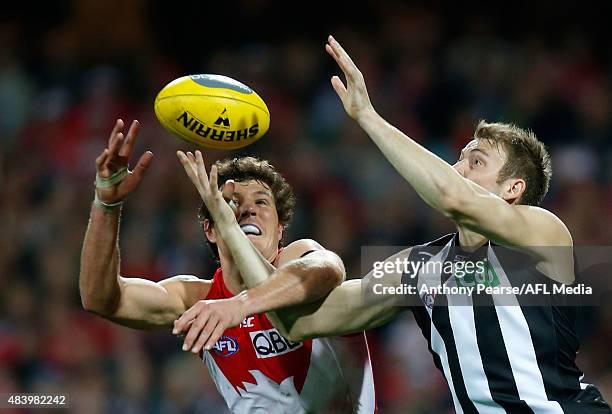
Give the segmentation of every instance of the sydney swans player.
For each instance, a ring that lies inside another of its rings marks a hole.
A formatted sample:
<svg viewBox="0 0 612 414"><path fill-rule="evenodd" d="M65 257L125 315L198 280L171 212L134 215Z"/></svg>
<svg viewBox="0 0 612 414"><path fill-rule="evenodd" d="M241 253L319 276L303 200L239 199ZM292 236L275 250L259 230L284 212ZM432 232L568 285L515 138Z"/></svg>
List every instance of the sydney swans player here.
<svg viewBox="0 0 612 414"><path fill-rule="evenodd" d="M96 160L96 192L81 256L80 291L84 308L119 324L142 329L174 327L175 334L186 332L184 349L202 356L219 390L231 410L236 413L263 412L299 413L335 409L364 413L375 412L374 388L365 334L315 340L293 341L285 339L262 313L241 293L246 286L232 253L224 241L226 234L234 238L237 232L251 247L253 243L268 266L275 266L280 273L289 272L294 278L289 281L305 303L322 298L345 278L341 259L312 240L298 240L284 248L280 247L284 228L292 217L293 199L291 189L282 176L267 162L248 157L224 161L216 164L214 177L222 183L229 179L237 211L230 211L233 226L224 226L230 217L217 213L218 209L203 206L200 215L203 230L220 263L212 281L186 275L170 277L157 283L144 279L121 276L118 241L120 214L123 200L139 185L154 155L146 151L132 172L126 167L140 126L135 120L124 138L123 122L118 120L111 134L108 146ZM209 299L223 299L216 308L220 312L205 312ZM230 314L222 309L222 305L240 308L243 312ZM189 158L182 153L182 161L189 174ZM220 340L206 342L211 333Z"/></svg>

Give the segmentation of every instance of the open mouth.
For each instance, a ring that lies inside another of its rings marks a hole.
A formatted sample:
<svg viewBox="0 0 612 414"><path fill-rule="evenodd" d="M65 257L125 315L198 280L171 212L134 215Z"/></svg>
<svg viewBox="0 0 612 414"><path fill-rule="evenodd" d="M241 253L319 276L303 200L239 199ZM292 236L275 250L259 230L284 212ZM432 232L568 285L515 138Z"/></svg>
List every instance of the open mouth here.
<svg viewBox="0 0 612 414"><path fill-rule="evenodd" d="M241 230L247 235L254 235L258 236L262 234L261 230L256 225L252 224L244 224L240 226Z"/></svg>

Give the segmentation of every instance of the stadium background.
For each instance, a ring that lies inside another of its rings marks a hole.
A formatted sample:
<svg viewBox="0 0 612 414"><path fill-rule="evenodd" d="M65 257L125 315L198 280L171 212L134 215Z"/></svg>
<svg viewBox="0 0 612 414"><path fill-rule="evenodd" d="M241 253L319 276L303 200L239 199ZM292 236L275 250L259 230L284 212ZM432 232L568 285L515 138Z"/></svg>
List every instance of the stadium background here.
<svg viewBox="0 0 612 414"><path fill-rule="evenodd" d="M533 129L552 151L555 173L545 206L561 216L572 232L576 245L609 245L612 238L612 160L611 51L605 10L552 3L539 5L515 4L498 11L435 2L425 7L373 0L361 3L292 6L291 13L277 3L263 0L211 5L203 2L171 2L74 0L41 3L13 2L2 6L0 29L0 391L69 392L75 412L151 413L222 412L225 407L201 362L180 352L179 342L169 333L144 333L112 325L81 310L78 292L78 262L93 191L94 158L104 145L116 117L143 123L136 153L151 149L156 157L141 187L126 202L121 233L123 274L159 278L182 273L210 276L213 271L195 217L199 200L173 153L178 148L191 148L164 131L154 117L152 105L156 92L173 78L190 73L221 73L251 85L266 100L272 116L271 130L260 142L237 152L207 151L206 160L249 153L271 160L296 188L299 210L286 238L312 237L344 258L350 274L358 277L361 245L412 245L452 230L451 224L420 201L343 110L328 81L338 70L324 51L326 35L333 32L364 72L374 105L385 118L452 163L480 118L514 122ZM380 406L384 413L451 413L449 394L409 313L369 335ZM580 322L583 345L577 361L610 400L612 395L612 310L608 304Z"/></svg>

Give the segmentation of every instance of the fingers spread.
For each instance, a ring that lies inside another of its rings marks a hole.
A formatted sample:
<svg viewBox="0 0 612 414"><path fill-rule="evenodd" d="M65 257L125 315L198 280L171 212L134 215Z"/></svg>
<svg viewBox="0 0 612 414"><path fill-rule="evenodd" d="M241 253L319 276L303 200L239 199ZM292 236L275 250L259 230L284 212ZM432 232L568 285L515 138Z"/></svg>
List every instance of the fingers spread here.
<svg viewBox="0 0 612 414"><path fill-rule="evenodd" d="M131 125L129 130L125 138L123 145L119 151L119 155L123 157L129 157L131 153L134 146L136 137L138 133L140 127L140 123L136 120L134 120Z"/></svg>
<svg viewBox="0 0 612 414"><path fill-rule="evenodd" d="M108 142L108 147L110 148L114 140L119 132L123 129L124 125L123 121L121 119L117 119L117 120L110 135Z"/></svg>
<svg viewBox="0 0 612 414"><path fill-rule="evenodd" d="M334 51L332 47L328 44L326 44L325 47L327 53L339 64L339 58Z"/></svg>
<svg viewBox="0 0 612 414"><path fill-rule="evenodd" d="M338 59L343 60L345 60L351 63L352 63L352 61L341 45L330 35L328 39L328 43L330 46L332 50Z"/></svg>
<svg viewBox="0 0 612 414"><path fill-rule="evenodd" d="M188 160L186 155L183 151L179 150L176 153L177 157L181 163L181 164L186 165L184 164L188 162Z"/></svg>
<svg viewBox="0 0 612 414"><path fill-rule="evenodd" d="M144 174L150 165L153 159L153 153L150 151L146 151L140 158L135 167L133 171L133 176L137 185L141 181Z"/></svg>
<svg viewBox="0 0 612 414"><path fill-rule="evenodd" d="M191 151L188 151L186 154L190 162L191 162L195 165L196 164L195 157Z"/></svg>
<svg viewBox="0 0 612 414"><path fill-rule="evenodd" d="M208 176L206 171L206 167L203 158L201 151L197 150L195 155L196 157L196 164L198 176L199 178L201 183L205 186L209 184L208 180Z"/></svg>
<svg viewBox="0 0 612 414"><path fill-rule="evenodd" d="M198 177L197 171L195 166L195 162L190 159L185 153L181 151L177 151L177 155L185 170L188 176L199 192L201 192L201 188Z"/></svg>
<svg viewBox="0 0 612 414"><path fill-rule="evenodd" d="M96 166L99 171L100 169L106 160L108 156L108 150L106 149L105 148L101 155L96 158Z"/></svg>
<svg viewBox="0 0 612 414"><path fill-rule="evenodd" d="M345 75L348 81L352 81L359 73L358 69L350 57L345 51L339 43L330 35L328 38L328 43L326 46L326 50L334 59L338 64Z"/></svg>
<svg viewBox="0 0 612 414"><path fill-rule="evenodd" d="M122 132L118 132L112 140L112 141L109 146L108 151L109 151L109 155L111 158L117 155L118 155L119 150L123 144L124 136Z"/></svg>

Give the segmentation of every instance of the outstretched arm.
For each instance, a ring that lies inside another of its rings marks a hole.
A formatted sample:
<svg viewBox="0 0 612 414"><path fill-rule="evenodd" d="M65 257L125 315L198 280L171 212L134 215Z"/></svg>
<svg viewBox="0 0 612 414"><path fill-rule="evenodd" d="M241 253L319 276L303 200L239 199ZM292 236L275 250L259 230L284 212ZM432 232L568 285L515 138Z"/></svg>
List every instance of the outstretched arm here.
<svg viewBox="0 0 612 414"><path fill-rule="evenodd" d="M79 282L82 305L87 310L123 325L138 328L166 327L208 288L207 282L192 276L179 276L156 283L145 279L135 278L125 278L120 275L120 260L118 240L121 205L124 199L137 188L152 160L153 154L148 152L142 155L133 171L128 170L128 163L139 129L139 123L134 121L125 137L121 131L124 126L123 121L117 120L108 142L108 146L96 160L96 197L91 209L90 218L82 249Z"/></svg>
<svg viewBox="0 0 612 414"><path fill-rule="evenodd" d="M521 205L512 205L479 185L463 177L449 164L407 136L384 120L374 109L369 98L364 77L350 57L338 42L330 35L325 49L336 61L346 78L346 86L338 76L332 77L331 82L348 115L357 121L395 168L416 191L424 201L457 223L466 227L502 244L521 246L568 246L572 244L570 235L564 224L551 213L541 208ZM538 232L529 231L533 228L539 228Z"/></svg>
<svg viewBox="0 0 612 414"><path fill-rule="evenodd" d="M320 300L310 303L291 306L281 298L265 294L268 290L278 286L282 288L289 275L281 272L274 274L264 283L243 293L242 299L246 306L259 311L273 310L281 307L290 306L277 312L280 320L271 322L290 340L297 341L314 337L342 335L371 329L383 324L400 312L408 308L401 305L403 296L391 294L375 294L402 286L402 272L390 272L379 278L375 278L373 270L363 278L345 281ZM410 247L384 260L393 264L398 260L402 261L410 256ZM378 284L378 289L373 288Z"/></svg>
<svg viewBox="0 0 612 414"><path fill-rule="evenodd" d="M363 292L367 287L367 279L353 279L345 282L330 292L328 296L319 302L290 309L285 318L285 325L286 337L293 341L299 341L310 338L343 335L373 329L386 323L400 312L409 309L398 304L398 297L392 296L385 296L373 297L370 301L365 301ZM382 284L389 287L396 287L400 285L401 277L387 277Z"/></svg>
<svg viewBox="0 0 612 414"><path fill-rule="evenodd" d="M370 329L382 325L407 307L401 306L401 296L388 294L373 294L373 284L381 284L377 292L381 292L385 288L396 288L401 286L402 273L386 274L383 278L375 279L370 273L363 279L350 280L343 283L321 299L308 303L304 303L299 278L295 273L282 271L282 266L261 284L230 299L203 302L197 311L188 310L205 318L204 326L198 329L198 337L189 338L183 350L191 349L195 353L212 347L226 328L237 325L248 315L264 312L273 316L270 320L283 336L292 341L298 341L314 337L341 335ZM175 333L179 333L189 326L191 317L180 318L175 325ZM387 259L391 264L397 260L409 257L410 248ZM233 315L238 315L232 321Z"/></svg>
<svg viewBox="0 0 612 414"><path fill-rule="evenodd" d="M357 121L396 169L414 188L417 192L429 205L443 212L449 209L448 201L450 194L457 185L461 186L465 180L447 163L420 145L384 120L375 110L370 101L363 75L349 56L335 39L331 35L326 46L326 51L334 58L345 75L346 81L346 87L338 76L333 76L331 82L334 89L340 98L348 115Z"/></svg>

